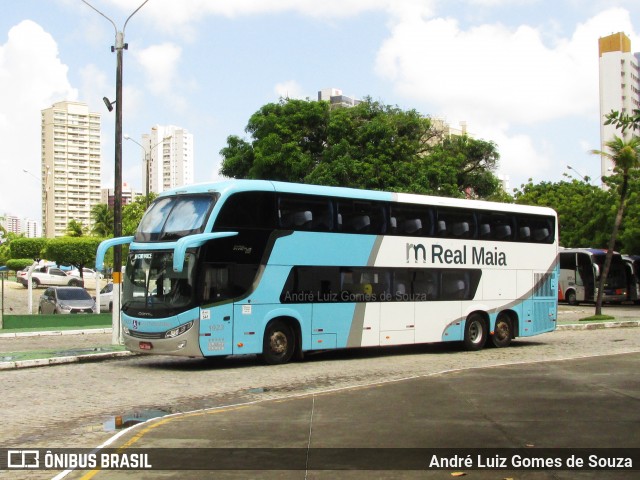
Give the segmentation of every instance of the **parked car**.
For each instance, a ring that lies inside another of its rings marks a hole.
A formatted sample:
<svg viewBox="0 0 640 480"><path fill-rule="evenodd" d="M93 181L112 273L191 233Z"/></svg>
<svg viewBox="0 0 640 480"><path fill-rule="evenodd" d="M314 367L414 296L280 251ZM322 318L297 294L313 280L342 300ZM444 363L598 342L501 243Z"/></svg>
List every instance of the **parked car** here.
<svg viewBox="0 0 640 480"><path fill-rule="evenodd" d="M91 269L84 267L83 270L83 278L86 279L96 279L96 278L100 279L104 278L103 274L102 274ZM80 277L79 270L73 269L66 272L67 276Z"/></svg>
<svg viewBox="0 0 640 480"><path fill-rule="evenodd" d="M104 287L103 287L99 294L100 312L107 311L111 312L113 308L113 283L109 283Z"/></svg>
<svg viewBox="0 0 640 480"><path fill-rule="evenodd" d="M95 301L85 289L81 287L48 287L39 299L38 313L43 314L64 314L95 313Z"/></svg>
<svg viewBox="0 0 640 480"><path fill-rule="evenodd" d="M39 267L33 270L31 279L33 288L36 288L41 285L50 286L68 286L83 287L84 283L83 279L78 277L69 277L60 269L56 267ZM29 285L27 281L28 275L28 269L26 269L17 274L17 281L21 283L25 288Z"/></svg>

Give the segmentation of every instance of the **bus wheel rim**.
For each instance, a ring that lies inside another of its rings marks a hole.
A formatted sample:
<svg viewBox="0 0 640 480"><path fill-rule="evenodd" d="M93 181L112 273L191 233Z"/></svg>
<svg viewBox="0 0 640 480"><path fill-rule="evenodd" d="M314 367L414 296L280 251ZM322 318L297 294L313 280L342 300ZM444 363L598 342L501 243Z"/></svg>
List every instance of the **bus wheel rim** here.
<svg viewBox="0 0 640 480"><path fill-rule="evenodd" d="M270 340L270 346L272 352L278 354L282 354L286 352L287 348L287 337L283 332L277 331L272 334Z"/></svg>

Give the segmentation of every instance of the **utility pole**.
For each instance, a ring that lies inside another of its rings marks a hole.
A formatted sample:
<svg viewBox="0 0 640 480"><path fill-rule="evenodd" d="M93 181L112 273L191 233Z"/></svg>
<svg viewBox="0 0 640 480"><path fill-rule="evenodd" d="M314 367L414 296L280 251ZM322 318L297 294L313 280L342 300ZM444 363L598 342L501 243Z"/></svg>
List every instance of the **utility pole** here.
<svg viewBox="0 0 640 480"><path fill-rule="evenodd" d="M128 21L150 0L145 0L125 21L122 31L118 30L115 24L111 19L91 5L87 0L81 0L87 5L110 22L113 26L115 31L115 46L111 46L111 51L116 53L117 62L116 71L116 98L114 102L104 102L109 103L108 107L114 103L116 112L115 127L115 168L114 173L115 177L114 184L114 238L122 237L122 110L123 106L122 95L123 63L123 50L128 49L128 45L124 41L124 33ZM113 291L112 344L122 344L122 335L120 319L120 311L122 259L122 246L117 244L114 248Z"/></svg>

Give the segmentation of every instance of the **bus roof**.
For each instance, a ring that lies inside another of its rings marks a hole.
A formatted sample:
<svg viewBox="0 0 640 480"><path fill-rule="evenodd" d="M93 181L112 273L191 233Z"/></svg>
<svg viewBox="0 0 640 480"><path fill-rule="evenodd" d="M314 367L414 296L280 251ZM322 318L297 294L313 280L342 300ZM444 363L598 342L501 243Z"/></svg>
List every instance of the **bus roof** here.
<svg viewBox="0 0 640 480"><path fill-rule="evenodd" d="M183 194L204 193L210 193L217 192L224 196L228 196L234 193L246 191L264 191L348 198L377 201L398 202L449 207L468 208L493 211L513 212L556 216L556 212L552 208L477 200L461 199L415 194L379 191L340 187L314 185L263 180L239 180L233 179L211 183L200 183L179 187L159 193L159 197Z"/></svg>
<svg viewBox="0 0 640 480"><path fill-rule="evenodd" d="M583 248L579 247L568 247L560 249L560 253L588 253L594 255L606 255L608 249L603 249L587 247ZM614 251L613 254L616 255L620 255L619 252Z"/></svg>

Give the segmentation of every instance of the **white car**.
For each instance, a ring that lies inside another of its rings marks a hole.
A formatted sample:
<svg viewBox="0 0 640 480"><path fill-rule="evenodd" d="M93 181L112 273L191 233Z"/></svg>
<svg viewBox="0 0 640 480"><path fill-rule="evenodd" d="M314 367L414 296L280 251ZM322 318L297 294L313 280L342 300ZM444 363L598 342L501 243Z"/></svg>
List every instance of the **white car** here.
<svg viewBox="0 0 640 480"><path fill-rule="evenodd" d="M104 287L103 287L99 294L100 310L101 312L112 311L113 303L113 283L109 283Z"/></svg>
<svg viewBox="0 0 640 480"><path fill-rule="evenodd" d="M85 267L84 269L83 267L83 277L85 280L88 279L103 279L104 275L101 273ZM80 277L80 272L76 269L74 269L67 272L67 275L76 277Z"/></svg>

